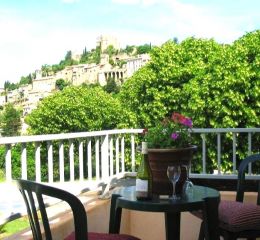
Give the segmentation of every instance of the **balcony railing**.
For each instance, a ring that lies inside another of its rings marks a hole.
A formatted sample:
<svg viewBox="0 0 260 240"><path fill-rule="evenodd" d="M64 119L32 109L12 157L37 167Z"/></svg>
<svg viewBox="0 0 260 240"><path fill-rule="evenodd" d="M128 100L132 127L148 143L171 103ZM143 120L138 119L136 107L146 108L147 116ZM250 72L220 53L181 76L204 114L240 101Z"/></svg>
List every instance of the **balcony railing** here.
<svg viewBox="0 0 260 240"><path fill-rule="evenodd" d="M6 181L10 181L13 179L12 156L12 150L16 146L21 145L20 156L21 178L28 179L27 156L27 147L29 144L34 145L34 155L35 163L34 168L36 181L41 182L43 177L50 183L57 181L63 182L66 181L85 180L96 181L106 181L113 177L119 176L125 173L125 155L131 159L131 172L135 172L135 135L142 132L142 129L131 129L127 130L113 130L93 132L68 133L62 134L40 135L31 136L9 137L0 138L0 145L5 145L5 171ZM41 168L43 164L47 165L47 176L42 176ZM65 176L66 165L69 165L69 176ZM54 179L55 175L58 171L59 179ZM58 158L54 160L54 155ZM67 148L67 154L64 152ZM44 158L40 155L45 155ZM77 176L74 175L77 171Z"/></svg>
<svg viewBox="0 0 260 240"><path fill-rule="evenodd" d="M6 181L11 181L14 175L12 166L13 162L12 151L14 148L19 146L20 150L19 157L20 177L24 179L28 179L28 171L34 171L35 180L39 182L44 181L51 183L56 182L73 181L78 180L103 181L105 182L114 177L122 176L126 173L135 173L136 155L136 135L142 132L142 129L124 129L120 130L113 130L90 132L71 133L13 137L4 137L0 138L0 146L5 144L5 174ZM253 137L260 134L260 128L235 128L223 129L194 129L192 134L200 134L201 138L201 159L202 171L198 174L190 174L193 176L210 178L211 176L218 177L228 177L232 178L236 175L237 163L237 138L242 136L247 138L247 155L250 155L252 151ZM221 168L222 144L222 136L228 133L232 135L232 174L222 174ZM206 139L210 134L216 136L216 142L215 146L217 161L217 166L214 174L207 173L207 143ZM33 157L34 165L33 169L28 170L28 145L33 146ZM43 164L46 169L45 173L41 173ZM252 169L249 167L248 175L252 175ZM129 159L127 167L125 159ZM258 142L258 152L260 147ZM1 159L2 164L4 159Z"/></svg>

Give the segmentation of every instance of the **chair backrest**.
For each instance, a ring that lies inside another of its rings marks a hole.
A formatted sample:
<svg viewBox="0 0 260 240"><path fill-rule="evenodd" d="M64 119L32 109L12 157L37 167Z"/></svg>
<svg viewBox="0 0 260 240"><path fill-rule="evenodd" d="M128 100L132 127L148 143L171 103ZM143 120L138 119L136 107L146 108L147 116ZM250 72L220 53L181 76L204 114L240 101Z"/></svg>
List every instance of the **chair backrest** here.
<svg viewBox="0 0 260 240"><path fill-rule="evenodd" d="M260 163L260 154L255 154L247 157L242 161L239 167L238 174L237 190L236 201L244 202L243 201L245 189L245 174L249 164L254 162L259 161ZM257 204L260 205L260 182L258 182L258 189Z"/></svg>
<svg viewBox="0 0 260 240"><path fill-rule="evenodd" d="M64 201L68 203L72 210L74 219L75 233L75 240L83 239L87 240L87 218L84 206L78 198L72 194L63 190L31 181L25 180L16 180L17 185L24 199L26 206L31 228L34 240L43 240L41 232L39 217L37 213L37 204L46 239L51 240L53 239L45 206L43 196L48 196L56 198Z"/></svg>

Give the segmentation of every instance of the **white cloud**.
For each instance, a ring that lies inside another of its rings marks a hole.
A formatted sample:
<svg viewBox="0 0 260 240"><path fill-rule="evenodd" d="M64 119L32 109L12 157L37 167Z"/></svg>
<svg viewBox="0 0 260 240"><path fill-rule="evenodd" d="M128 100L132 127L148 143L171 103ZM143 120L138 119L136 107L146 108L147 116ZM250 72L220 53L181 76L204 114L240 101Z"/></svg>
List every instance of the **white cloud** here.
<svg viewBox="0 0 260 240"><path fill-rule="evenodd" d="M20 17L19 12L8 11L3 8L0 9L0 30L1 34L0 41L0 64L1 68L0 75L0 87L3 87L4 81L18 82L20 77L28 74L39 68L44 64L54 64L59 62L63 58L68 50L75 50L81 52L85 46L89 49L95 47L96 39L100 34L109 34L118 37L122 47L132 44L137 45L151 42L154 45L159 45L171 38L176 37L181 40L191 36L206 38L210 38L214 37L217 42L231 42L241 36L247 31L254 30L256 16L255 18L251 15L226 16L214 9L197 5L184 3L179 0L111 0L116 10L116 4L135 4L137 7L137 11L128 15L120 18L121 24L116 24L108 25L100 15L97 19L83 21L81 26L77 23L72 22L69 27L61 21L60 23L49 19L43 19L31 20L29 15L25 17ZM80 0L61 0L69 4ZM241 26L244 26L245 31L241 31ZM107 18L116 17L116 14ZM59 16L63 17L62 11ZM127 12L127 5L125 9Z"/></svg>
<svg viewBox="0 0 260 240"><path fill-rule="evenodd" d="M12 14L0 17L0 33L1 31L0 46L1 53L0 62L1 69L0 78L0 87L3 87L5 81L18 82L21 76L25 76L39 68L44 64L55 64L62 60L68 50L74 50L81 52L85 46L95 47L95 43L98 32L86 31L82 31L82 29L77 29L61 28L55 29L48 26L44 26L36 22L33 22L22 19Z"/></svg>
<svg viewBox="0 0 260 240"><path fill-rule="evenodd" d="M219 42L231 42L241 36L244 33L240 30L241 22L246 20L243 16L239 17L223 16L221 12L218 12L213 9L206 6L200 6L197 4L184 3L179 0L112 0L113 3L128 4L134 4L148 7L157 4L158 8L156 15L151 18L142 20L142 24L149 26L154 26L153 31L164 32L162 35L172 37L178 37L179 39L183 39L187 37L192 36L203 38L213 38ZM159 11L160 8L168 10L166 11Z"/></svg>

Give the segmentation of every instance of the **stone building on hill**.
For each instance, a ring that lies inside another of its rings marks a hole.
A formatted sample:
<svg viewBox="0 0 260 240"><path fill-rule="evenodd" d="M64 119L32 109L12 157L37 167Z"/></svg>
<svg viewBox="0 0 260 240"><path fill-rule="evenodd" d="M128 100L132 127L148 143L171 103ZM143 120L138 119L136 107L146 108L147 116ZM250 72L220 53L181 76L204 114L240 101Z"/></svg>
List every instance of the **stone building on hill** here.
<svg viewBox="0 0 260 240"><path fill-rule="evenodd" d="M24 117L37 107L38 103L44 98L52 94L56 91L56 82L58 79L62 79L75 86L78 86L82 84L99 84L102 86L106 85L108 80L111 78L115 80L117 84L121 84L134 74L137 70L146 64L150 58L149 54L144 54L136 56L129 56L125 53L121 53L112 57L112 62L117 63L122 62L122 65L110 63L108 54L102 53L99 64L92 63L88 64L79 64L65 67L63 70L53 73L49 76L43 76L41 70L35 70L35 79L33 79L32 84L22 86L5 94L3 90L0 96L0 106L3 106L7 103L12 103L16 106L22 108ZM96 44L100 44L102 50L106 49L109 45L113 45L115 49L119 49L119 42L114 38L106 36L100 36ZM26 126L23 125L23 134L26 130Z"/></svg>

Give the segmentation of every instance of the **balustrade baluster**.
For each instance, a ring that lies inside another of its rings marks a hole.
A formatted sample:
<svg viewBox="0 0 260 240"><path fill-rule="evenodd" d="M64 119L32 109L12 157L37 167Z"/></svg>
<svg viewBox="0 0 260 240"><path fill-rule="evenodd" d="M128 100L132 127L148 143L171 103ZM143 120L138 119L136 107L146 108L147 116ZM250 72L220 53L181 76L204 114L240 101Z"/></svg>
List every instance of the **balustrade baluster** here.
<svg viewBox="0 0 260 240"><path fill-rule="evenodd" d="M83 141L81 140L79 140L79 178L82 182L84 180L84 176L83 165Z"/></svg>
<svg viewBox="0 0 260 240"><path fill-rule="evenodd" d="M113 162L114 158L113 151L113 138L110 134L109 147L109 156L110 172L110 176L113 176L114 174L114 166Z"/></svg>
<svg viewBox="0 0 260 240"><path fill-rule="evenodd" d="M135 172L135 138L133 134L131 134L131 168L132 172Z"/></svg>
<svg viewBox="0 0 260 240"><path fill-rule="evenodd" d="M236 134L238 133L234 133L232 134L233 138L232 144L233 142L232 146L233 144L233 174L237 173L236 172Z"/></svg>
<svg viewBox="0 0 260 240"><path fill-rule="evenodd" d="M103 180L104 180L108 179L109 175L109 170L108 163L109 165L108 156L108 135L102 137L101 148L101 171L102 175L101 175Z"/></svg>
<svg viewBox="0 0 260 240"><path fill-rule="evenodd" d="M39 142L35 142L35 166L36 178L36 182L41 182L41 167L40 152L40 144Z"/></svg>
<svg viewBox="0 0 260 240"><path fill-rule="evenodd" d="M119 138L117 135L116 142L116 173L118 176L119 172Z"/></svg>
<svg viewBox="0 0 260 240"><path fill-rule="evenodd" d="M98 138L95 138L95 149L96 165L96 179L99 180L100 178L100 153L99 148L100 150L100 142Z"/></svg>
<svg viewBox="0 0 260 240"><path fill-rule="evenodd" d="M205 134L201 134L202 140L202 162L203 170L203 174L206 174L206 136Z"/></svg>
<svg viewBox="0 0 260 240"><path fill-rule="evenodd" d="M219 133L217 133L217 154L218 170L218 174L221 174L221 134Z"/></svg>
<svg viewBox="0 0 260 240"><path fill-rule="evenodd" d="M53 145L51 141L47 141L48 161L48 180L51 184L53 181Z"/></svg>
<svg viewBox="0 0 260 240"><path fill-rule="evenodd" d="M251 155L252 149L252 134L250 131L248 134L248 156ZM248 172L250 176L252 173L252 163L249 163L248 166Z"/></svg>
<svg viewBox="0 0 260 240"><path fill-rule="evenodd" d="M87 158L87 162L88 164L87 163L88 175L88 180L92 180L93 176L92 175L92 144L91 140L88 140L87 147L87 153L88 153Z"/></svg>
<svg viewBox="0 0 260 240"><path fill-rule="evenodd" d="M8 144L6 146L5 161L6 159L6 181L8 181L8 182L12 180L12 170L11 155L11 146L12 145Z"/></svg>
<svg viewBox="0 0 260 240"><path fill-rule="evenodd" d="M22 177L23 179L27 179L27 154L26 143L22 143L21 148L21 161L22 173Z"/></svg>
<svg viewBox="0 0 260 240"><path fill-rule="evenodd" d="M125 141L123 136L121 139L121 165L122 173L126 172L125 171Z"/></svg>
<svg viewBox="0 0 260 240"><path fill-rule="evenodd" d="M59 144L59 170L60 178L60 182L64 182L64 145L62 141L60 141Z"/></svg>
<svg viewBox="0 0 260 240"><path fill-rule="evenodd" d="M74 181L75 177L74 172L74 145L73 140L70 139L69 142L69 152L70 168L70 181Z"/></svg>

